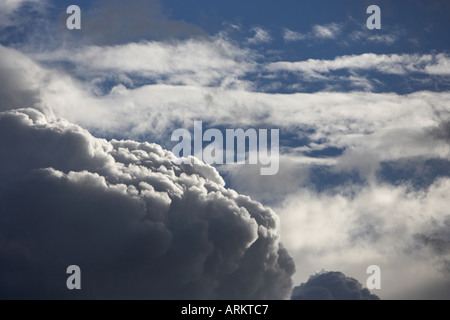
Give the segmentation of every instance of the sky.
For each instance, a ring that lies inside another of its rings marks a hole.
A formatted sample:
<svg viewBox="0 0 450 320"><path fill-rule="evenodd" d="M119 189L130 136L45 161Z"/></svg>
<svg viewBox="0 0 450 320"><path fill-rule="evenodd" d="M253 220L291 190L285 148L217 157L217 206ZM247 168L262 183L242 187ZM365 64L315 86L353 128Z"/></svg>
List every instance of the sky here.
<svg viewBox="0 0 450 320"><path fill-rule="evenodd" d="M450 2L442 0L380 1L165 0L97 1L0 0L0 298L276 299L450 299L450 220L448 192L450 188L450 40ZM279 129L279 171L273 175L260 175L260 164L180 164L174 161L172 131L182 128L193 132L195 121L202 121L204 129ZM80 265L83 287L77 292L66 289L67 265ZM381 289L366 290L367 268L374 264L381 268ZM66 8L72 4L81 8L81 30L68 30ZM381 29L368 29L366 23L370 4L381 8Z"/></svg>

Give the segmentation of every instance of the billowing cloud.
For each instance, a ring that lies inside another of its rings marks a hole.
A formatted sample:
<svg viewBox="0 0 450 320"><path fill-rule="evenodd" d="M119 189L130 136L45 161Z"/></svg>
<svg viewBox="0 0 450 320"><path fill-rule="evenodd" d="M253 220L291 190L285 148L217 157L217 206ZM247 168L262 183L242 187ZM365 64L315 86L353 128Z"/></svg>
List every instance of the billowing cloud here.
<svg viewBox="0 0 450 320"><path fill-rule="evenodd" d="M361 284L356 279L346 276L340 272L326 272L324 271L311 276L306 283L302 283L301 285L294 288L291 298L293 300L379 300L378 296L370 293L370 292L367 288L363 288Z"/></svg>
<svg viewBox="0 0 450 320"><path fill-rule="evenodd" d="M284 298L291 292L291 276L295 270L292 260L280 242L278 217L271 210L252 200L224 187L224 182L215 169L207 165L175 165L171 160L173 155L156 144L96 139L83 129L64 120L48 117L33 108L0 113L1 182L0 187L0 298L122 298L209 299L277 299ZM82 290L74 293L66 289L66 267L74 264L80 266L82 273Z"/></svg>

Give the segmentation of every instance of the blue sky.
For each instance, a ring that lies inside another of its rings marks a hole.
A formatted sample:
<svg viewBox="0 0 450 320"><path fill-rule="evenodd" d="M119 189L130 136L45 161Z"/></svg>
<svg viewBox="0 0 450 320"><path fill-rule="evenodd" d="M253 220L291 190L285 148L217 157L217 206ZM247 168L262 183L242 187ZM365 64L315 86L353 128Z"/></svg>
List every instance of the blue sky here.
<svg viewBox="0 0 450 320"><path fill-rule="evenodd" d="M259 166L246 165L218 165L214 174L205 168L199 169L207 179L225 180L226 186L273 209L280 221L278 232L296 266L293 282L298 285L319 270L339 271L365 284L367 266L377 264L383 270L385 285L374 293L383 298L448 298L450 240L447 235L448 201L445 196L450 185L450 109L448 105L450 84L449 1L428 1L235 1L135 0L131 1L12 1L0 6L1 77L5 84L0 93L2 99L1 112L30 106L44 114L50 126L59 118L79 126L97 138L155 143L170 151L174 144L169 137L176 128L192 129L194 121L203 121L205 129L267 128L280 130L280 171L274 176L259 176ZM73 4L80 5L82 14L82 30L67 30L65 8ZM366 8L373 3L381 8L382 30L368 30ZM117 162L133 158L139 151L126 149L134 155L123 156L121 150L111 151ZM72 171L86 170L103 176L105 172L79 165L74 161ZM108 182L121 181L125 178L106 176Z"/></svg>

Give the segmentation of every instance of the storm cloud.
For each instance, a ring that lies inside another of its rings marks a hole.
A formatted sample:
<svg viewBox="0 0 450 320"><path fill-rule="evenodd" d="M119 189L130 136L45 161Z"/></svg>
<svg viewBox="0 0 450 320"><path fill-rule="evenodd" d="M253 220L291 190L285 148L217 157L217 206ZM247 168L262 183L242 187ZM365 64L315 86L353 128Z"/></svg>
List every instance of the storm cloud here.
<svg viewBox="0 0 450 320"><path fill-rule="evenodd" d="M379 297L374 294L371 294L367 288L363 288L361 284L356 279L346 276L340 272L321 272L310 277L308 281L294 288L291 298L293 300L379 300Z"/></svg>
<svg viewBox="0 0 450 320"><path fill-rule="evenodd" d="M430 257L437 263L438 267L447 277L450 276L450 215L448 215L441 221L434 219L430 220L425 229L422 233L416 234L416 238L419 243L425 247L422 249L427 249L431 253Z"/></svg>
<svg viewBox="0 0 450 320"><path fill-rule="evenodd" d="M57 118L48 117L33 108L0 113L0 164L0 298L81 298L230 299L280 299L288 296L292 288L291 277L295 270L293 261L280 242L278 219L274 212L249 198L224 187L224 181L213 167L206 165L176 165L171 161L173 155L156 144L97 139L78 126ZM80 266L82 273L82 290L73 292L66 289L66 267L74 264Z"/></svg>

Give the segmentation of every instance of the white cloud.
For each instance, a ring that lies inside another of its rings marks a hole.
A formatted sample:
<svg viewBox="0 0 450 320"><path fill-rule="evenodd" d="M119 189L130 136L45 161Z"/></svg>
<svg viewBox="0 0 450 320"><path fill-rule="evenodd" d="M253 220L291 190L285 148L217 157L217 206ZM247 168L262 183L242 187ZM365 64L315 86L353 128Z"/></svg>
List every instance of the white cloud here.
<svg viewBox="0 0 450 320"><path fill-rule="evenodd" d="M313 26L313 35L315 38L324 39L334 39L340 34L342 27L341 25L334 23L329 23L331 24L323 25L317 25Z"/></svg>
<svg viewBox="0 0 450 320"><path fill-rule="evenodd" d="M449 281L445 274L440 273L439 257L429 253L415 235L429 229L430 221L444 223L448 216L448 197L445 196L450 185L450 179L442 179L433 184L428 190L412 191L406 186L394 186L374 184L362 188L356 187L342 187L337 194L318 194L304 190L300 190L288 198L285 203L275 209L280 215L284 243L296 261L297 269L295 284L306 281L309 275L323 268L330 270L340 270L355 277L364 284L369 275L365 273L368 266L375 264L381 267L382 289L372 291L383 299L398 299L419 298L426 299L437 295L444 285L448 287ZM429 289L429 284L436 284L437 280L442 282L433 290ZM450 297L450 291L445 292L446 299Z"/></svg>
<svg viewBox="0 0 450 320"><path fill-rule="evenodd" d="M435 75L450 75L450 57L442 53L433 55L429 54L424 55L412 54L380 54L366 53L361 55L354 55L337 57L333 60L310 59L306 61L294 62L276 62L268 64L267 69L272 72L279 71L302 72L309 76L318 77L322 74L344 69L353 70L374 70L382 73L403 75L414 72Z"/></svg>
<svg viewBox="0 0 450 320"><path fill-rule="evenodd" d="M288 42L293 42L303 40L307 38L307 35L287 29L284 29L283 35L283 39Z"/></svg>
<svg viewBox="0 0 450 320"><path fill-rule="evenodd" d="M253 37L247 39L247 42L250 44L257 44L270 42L272 39L268 31L260 27L254 27L249 31L251 31L255 33Z"/></svg>
<svg viewBox="0 0 450 320"><path fill-rule="evenodd" d="M23 5L27 3L39 2L37 1L39 0L2 0L2 2L0 2L0 7L2 14L9 15L13 13Z"/></svg>
<svg viewBox="0 0 450 320"><path fill-rule="evenodd" d="M16 50L9 49L0 45L0 77L2 85L0 87L0 111L17 108L32 106L40 101L40 95L44 88L45 78L49 73L44 69L38 65L30 58Z"/></svg>
<svg viewBox="0 0 450 320"><path fill-rule="evenodd" d="M363 92L343 93L320 92L309 94L271 94L246 91L244 86L238 83L238 89L195 86L179 86L159 84L142 86L131 90L119 85L105 95L96 92L96 85L90 81L84 82L61 72L43 68L15 50L2 48L2 55L0 71L6 74L1 76L6 79L10 73L8 65L16 66L14 72L19 80L1 95L8 97L8 92L32 92L30 101L52 110L56 115L105 135L115 135L119 133L124 136L135 137L151 133L165 140L170 136L168 131L174 130L174 123L189 129L194 120L202 120L213 125L232 125L238 127L270 126L281 129L282 134L295 126L305 127L315 131L308 136L314 141L325 140L331 146L348 149L345 155L350 159L359 154L376 154L379 160L392 160L404 156L424 155L440 157L448 157L448 146L427 134L426 130L438 125L433 111L447 110L446 104L450 95L445 92L420 92L404 95ZM327 62L307 61L299 69L325 72L340 67L364 66L363 61L378 60L377 56L368 55L361 59L357 57L346 57ZM381 57L389 61L383 68L396 59L404 71L418 66L420 60L421 69L432 68L424 62L436 61L436 65L445 65L444 55L434 57ZM109 71L114 65L109 63L107 54L102 57L106 61L102 67L97 66L99 74L122 73L119 63L116 70ZM219 61L216 65L198 66L199 71L218 67L218 74L226 76L228 63ZM20 107L17 100L3 109ZM87 71L90 60L86 60L80 68ZM123 70L134 70L134 64L123 66ZM187 70L188 66L180 63L177 70ZM150 64L147 71L161 72ZM241 68L236 62L237 71ZM243 70L248 63L244 62Z"/></svg>
<svg viewBox="0 0 450 320"><path fill-rule="evenodd" d="M282 33L283 39L287 42L291 42L307 40L339 40L339 44L347 46L355 45L355 43L366 44L371 42L379 44L384 44L390 46L397 42L401 39L406 37L410 41L418 41L411 35L405 36L408 34L407 30L399 26L395 26L394 28L384 27L381 34L379 33L375 34L367 29L366 25L361 26L361 21L357 21L351 18L344 23L336 23L320 24L314 25L310 31L304 33L284 28Z"/></svg>
<svg viewBox="0 0 450 320"><path fill-rule="evenodd" d="M356 30L348 34L348 39L354 42L362 43L369 42L374 42L380 44L392 45L404 37L406 37L413 41L413 36L411 35L406 36L407 34L407 30L397 26L393 29L389 30L390 29L383 28L383 33L379 34L375 34L366 28L365 24L360 30Z"/></svg>
<svg viewBox="0 0 450 320"><path fill-rule="evenodd" d="M397 38L393 35L392 35L386 34L388 35L376 35L368 37L367 40L379 43L384 43L390 45L391 45L396 42Z"/></svg>
<svg viewBox="0 0 450 320"><path fill-rule="evenodd" d="M191 40L175 43L153 42L130 43L116 46L88 46L77 49L58 50L53 52L40 53L34 57L40 62L54 62L69 61L77 65L76 73L84 77L93 77L104 74L111 76L127 76L142 77L156 81L171 84L198 85L206 86L211 85L217 86L224 82L236 79L252 69L254 64L251 60L252 54L249 50L241 49L220 38L211 41Z"/></svg>

